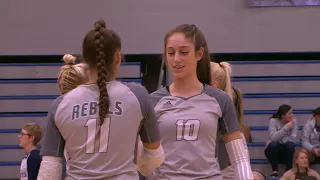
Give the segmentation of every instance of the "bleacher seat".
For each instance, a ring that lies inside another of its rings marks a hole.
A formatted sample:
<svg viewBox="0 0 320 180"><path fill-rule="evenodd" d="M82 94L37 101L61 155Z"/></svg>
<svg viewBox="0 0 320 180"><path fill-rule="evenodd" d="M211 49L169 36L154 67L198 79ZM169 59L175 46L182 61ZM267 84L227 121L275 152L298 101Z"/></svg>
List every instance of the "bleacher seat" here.
<svg viewBox="0 0 320 180"><path fill-rule="evenodd" d="M0 179L8 179L19 178L19 171L20 163L24 155L23 149L17 145L18 141L17 137L21 130L19 129L27 122L35 122L45 127L46 114L51 103L60 93L57 82L57 77L62 63L44 63L38 64L30 63L24 64L18 63L16 64L0 64L0 102L1 106L0 111ZM121 63L119 74L117 77L119 81L142 83L141 63L127 63Z"/></svg>
<svg viewBox="0 0 320 180"><path fill-rule="evenodd" d="M284 60L282 61L257 61L231 62L233 69L233 86L239 88L243 94L244 112L244 124L251 127L251 132L253 140L253 143L248 144L251 161L253 169L257 168L265 170L267 174L271 174L271 166L264 155L265 143L268 139L268 125L271 115L276 112L277 108L282 104L288 104L292 106L300 128L305 125L306 121L310 119L312 115L311 110L319 106L320 94L319 95L320 83L320 60L298 60L292 61ZM280 174L284 172L284 164L279 165ZM314 167L319 170L319 164Z"/></svg>

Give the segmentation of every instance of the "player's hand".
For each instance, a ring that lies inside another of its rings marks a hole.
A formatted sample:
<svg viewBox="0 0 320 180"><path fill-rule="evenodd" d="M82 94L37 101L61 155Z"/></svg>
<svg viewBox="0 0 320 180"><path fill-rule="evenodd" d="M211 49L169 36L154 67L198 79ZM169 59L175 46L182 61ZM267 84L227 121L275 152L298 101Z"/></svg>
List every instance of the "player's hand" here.
<svg viewBox="0 0 320 180"><path fill-rule="evenodd" d="M291 122L286 123L286 126L290 129L294 128L293 127L293 121L289 121Z"/></svg>
<svg viewBox="0 0 320 180"><path fill-rule="evenodd" d="M137 159L139 158L140 160L140 157L143 151L144 147L140 137L139 135L137 140L138 142L137 153L137 157L136 155Z"/></svg>
<svg viewBox="0 0 320 180"><path fill-rule="evenodd" d="M320 156L320 149L318 148L313 148L313 150L312 151L315 156L318 157Z"/></svg>

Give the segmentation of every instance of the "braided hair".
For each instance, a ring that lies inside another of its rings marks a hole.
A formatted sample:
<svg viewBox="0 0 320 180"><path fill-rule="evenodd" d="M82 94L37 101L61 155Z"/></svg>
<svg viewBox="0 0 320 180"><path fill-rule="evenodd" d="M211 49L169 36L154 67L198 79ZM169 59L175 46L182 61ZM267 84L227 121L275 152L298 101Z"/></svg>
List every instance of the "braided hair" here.
<svg viewBox="0 0 320 180"><path fill-rule="evenodd" d="M103 124L104 120L109 112L110 101L108 93L107 86L106 88L107 83L114 74L114 56L117 50L121 50L121 41L119 36L114 32L106 28L106 23L102 20L97 20L94 25L94 30L89 31L85 37L83 43L83 55L84 61L88 64L90 68L96 68L98 75L97 84L99 88L100 93L99 98L99 112L100 126Z"/></svg>

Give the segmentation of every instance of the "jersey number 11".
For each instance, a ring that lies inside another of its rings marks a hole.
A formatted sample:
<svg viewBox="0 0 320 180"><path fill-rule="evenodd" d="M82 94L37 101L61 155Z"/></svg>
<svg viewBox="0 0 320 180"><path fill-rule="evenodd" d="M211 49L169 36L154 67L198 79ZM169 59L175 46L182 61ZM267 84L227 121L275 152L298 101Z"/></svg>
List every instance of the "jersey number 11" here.
<svg viewBox="0 0 320 180"><path fill-rule="evenodd" d="M87 127L87 132L86 149L86 153L90 154L95 153L95 147L97 131L99 127L97 125L97 120L99 119L90 119L86 122L85 127ZM100 128L100 134L99 149L99 153L106 153L108 149L109 136L110 126L110 117L106 117L108 118L105 118L104 122Z"/></svg>

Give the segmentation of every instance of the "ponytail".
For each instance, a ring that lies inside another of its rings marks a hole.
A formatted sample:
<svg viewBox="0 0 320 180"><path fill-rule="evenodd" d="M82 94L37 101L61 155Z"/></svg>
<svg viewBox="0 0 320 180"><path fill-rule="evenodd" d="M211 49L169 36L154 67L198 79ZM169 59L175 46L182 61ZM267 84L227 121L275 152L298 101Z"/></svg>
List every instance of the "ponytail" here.
<svg viewBox="0 0 320 180"><path fill-rule="evenodd" d="M280 120L282 117L282 115L284 115L293 108L289 105L285 104L284 104L280 106L275 114L272 115L271 118L276 118Z"/></svg>
<svg viewBox="0 0 320 180"><path fill-rule="evenodd" d="M109 75L108 67L107 66L106 61L106 55L104 52L104 36L101 32L103 28L106 28L104 21L97 21L95 24L95 28L96 34L95 38L96 38L95 42L96 46L96 58L98 74L97 84L99 88L100 93L99 98L99 112L100 125L101 127L104 122L105 117L110 113L109 112L110 101L107 88L106 86ZM107 57L108 58L113 58L111 57Z"/></svg>
<svg viewBox="0 0 320 180"><path fill-rule="evenodd" d="M223 90L229 95L232 100L233 100L233 90L231 84L231 67L229 63L225 62L221 62L220 65L224 71L225 75L225 86Z"/></svg>
<svg viewBox="0 0 320 180"><path fill-rule="evenodd" d="M242 96L240 90L237 89L232 87L231 82L231 77L232 73L231 69L231 65L227 62L215 63L217 62L210 62L211 71L211 75L212 81L216 81L218 85L218 88L226 92L234 103L236 108L237 117L241 128L243 124L243 107Z"/></svg>
<svg viewBox="0 0 320 180"><path fill-rule="evenodd" d="M236 109L236 111L238 119L240 126L241 128L243 124L243 107L242 96L240 90L236 88L233 88L233 94L234 92L233 98Z"/></svg>
<svg viewBox="0 0 320 180"><path fill-rule="evenodd" d="M280 117L278 113L275 113L270 117L276 119L280 119Z"/></svg>
<svg viewBox="0 0 320 180"><path fill-rule="evenodd" d="M104 122L104 120L109 114L110 99L107 87L107 83L115 78L115 56L118 50L121 51L121 41L119 36L113 31L106 28L106 24L103 20L99 20L94 23L94 29L88 32L83 40L82 50L83 52L83 61L92 69L97 70L97 85L99 89L99 123L100 127Z"/></svg>

